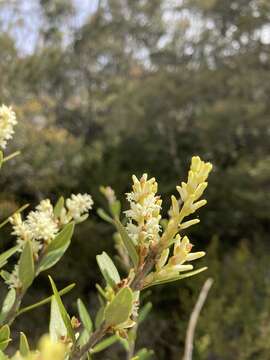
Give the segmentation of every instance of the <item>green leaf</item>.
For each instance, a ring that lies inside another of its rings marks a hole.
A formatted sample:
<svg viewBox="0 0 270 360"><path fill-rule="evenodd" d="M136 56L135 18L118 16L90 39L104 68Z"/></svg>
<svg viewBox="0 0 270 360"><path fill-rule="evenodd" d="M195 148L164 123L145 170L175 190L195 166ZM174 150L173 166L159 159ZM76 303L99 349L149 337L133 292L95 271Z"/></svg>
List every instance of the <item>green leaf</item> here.
<svg viewBox="0 0 270 360"><path fill-rule="evenodd" d="M26 335L22 332L20 332L20 342L19 349L20 355L23 355L21 356L26 357L30 351L30 349Z"/></svg>
<svg viewBox="0 0 270 360"><path fill-rule="evenodd" d="M107 283L109 285L113 287L121 281L118 271L110 257L108 256L106 252L102 252L102 254L101 255L97 255L96 259L101 272Z"/></svg>
<svg viewBox="0 0 270 360"><path fill-rule="evenodd" d="M30 241L27 241L22 252L19 262L19 278L22 284L24 290L26 290L32 283L34 279L35 275L34 261L32 247Z"/></svg>
<svg viewBox="0 0 270 360"><path fill-rule="evenodd" d="M149 349L144 348L140 350L139 350L136 355L133 359L143 360L147 360L151 358L154 354L153 350L149 350Z"/></svg>
<svg viewBox="0 0 270 360"><path fill-rule="evenodd" d="M121 210L121 204L119 200L114 201L111 205L110 203L110 208L111 212L115 218L116 217L119 218Z"/></svg>
<svg viewBox="0 0 270 360"><path fill-rule="evenodd" d="M208 267L202 267L202 268L183 274L177 276L169 279L157 281L153 283L148 285L149 286L144 287L144 289L148 288L152 286L159 285L163 284L180 280L196 275L208 269L206 268Z"/></svg>
<svg viewBox="0 0 270 360"><path fill-rule="evenodd" d="M50 296L36 303L21 309L18 313L17 316L41 306L46 304L50 302L51 301L53 296ZM70 291L75 287L75 283L69 285L63 289L59 291L59 295L61 296L64 295Z"/></svg>
<svg viewBox="0 0 270 360"><path fill-rule="evenodd" d="M135 246L132 240L129 236L125 228L122 224L118 219L115 219L114 221L115 227L116 225L117 230L120 234L124 244L132 261L134 266L137 267L139 262L139 257L136 250Z"/></svg>
<svg viewBox="0 0 270 360"><path fill-rule="evenodd" d="M5 325L1 327L0 332L0 350L5 350L8 345L9 342L11 341L10 336L10 330L8 325Z"/></svg>
<svg viewBox="0 0 270 360"><path fill-rule="evenodd" d="M130 348L130 346L128 340L123 338L120 338L119 341L124 348L127 353L129 352Z"/></svg>
<svg viewBox="0 0 270 360"><path fill-rule="evenodd" d="M145 319L151 310L152 308L152 304L153 303L149 302L145 304L141 309L139 313L138 320L139 324L140 323L145 320Z"/></svg>
<svg viewBox="0 0 270 360"><path fill-rule="evenodd" d="M57 218L58 217L61 215L61 212L64 206L65 200L63 196L61 196L58 200L55 206L54 207L54 214Z"/></svg>
<svg viewBox="0 0 270 360"><path fill-rule="evenodd" d="M4 270L1 270L0 275L3 279L4 281L8 281L10 278L11 274L8 272Z"/></svg>
<svg viewBox="0 0 270 360"><path fill-rule="evenodd" d="M80 319L82 322L88 334L91 334L93 329L93 324L90 316L84 304L81 299L78 299L77 301L77 305Z"/></svg>
<svg viewBox="0 0 270 360"><path fill-rule="evenodd" d="M0 149L0 169L2 167L4 156L2 151Z"/></svg>
<svg viewBox="0 0 270 360"><path fill-rule="evenodd" d="M1 327L0 330L0 343L8 339L9 339L10 334L10 330L8 325L5 325Z"/></svg>
<svg viewBox="0 0 270 360"><path fill-rule="evenodd" d="M115 335L113 335L101 341L91 350L91 354L100 352L104 350L119 340L119 336Z"/></svg>
<svg viewBox="0 0 270 360"><path fill-rule="evenodd" d="M0 342L0 350L5 350L10 342L11 340L12 339L8 339L2 342Z"/></svg>
<svg viewBox="0 0 270 360"><path fill-rule="evenodd" d="M88 332L86 331L88 330L83 329L83 330L80 335L78 341L79 346L81 347L85 345L88 341L90 336Z"/></svg>
<svg viewBox="0 0 270 360"><path fill-rule="evenodd" d="M68 223L63 229L53 240L49 245L47 249L47 253L46 254L42 260L39 266L38 273L39 273L50 268L56 264L62 257L67 249L69 247L74 230L74 223Z"/></svg>
<svg viewBox="0 0 270 360"><path fill-rule="evenodd" d="M124 287L119 291L113 299L106 307L104 312L105 322L110 326L115 326L120 324L123 323L129 319L132 309L133 298L133 294L130 288L128 287Z"/></svg>
<svg viewBox="0 0 270 360"><path fill-rule="evenodd" d="M0 268L1 268L6 264L8 259L14 254L17 252L20 247L21 246L17 245L6 251L0 255Z"/></svg>
<svg viewBox="0 0 270 360"><path fill-rule="evenodd" d="M65 337L67 334L67 329L61 315L58 304L56 300L55 296L52 296L51 303L50 317L49 330L50 336L53 341L58 341L60 337Z"/></svg>
<svg viewBox="0 0 270 360"><path fill-rule="evenodd" d="M17 213L21 212L26 209L29 205L30 204L26 204L24 205L18 209L5 220L0 224L0 228L1 228L8 223L9 223L9 218Z"/></svg>
<svg viewBox="0 0 270 360"><path fill-rule="evenodd" d="M0 360L10 360L4 353L0 350Z"/></svg>
<svg viewBox="0 0 270 360"><path fill-rule="evenodd" d="M100 218L109 223L113 224L114 222L114 221L103 209L99 208L97 210L97 214L98 214Z"/></svg>
<svg viewBox="0 0 270 360"><path fill-rule="evenodd" d="M5 319L6 315L7 315L14 304L14 303L16 299L16 290L13 288L9 290L5 298L3 303L1 312L0 317L0 323L2 323Z"/></svg>
<svg viewBox="0 0 270 360"><path fill-rule="evenodd" d="M104 317L105 307L102 305L99 309L96 315L95 322L95 327L98 328L104 320Z"/></svg>
<svg viewBox="0 0 270 360"><path fill-rule="evenodd" d="M56 301L63 321L67 330L68 337L69 336L72 340L74 344L75 341L75 337L73 329L71 325L71 323L70 318L64 306L58 291L54 282L52 278L49 275L49 278Z"/></svg>

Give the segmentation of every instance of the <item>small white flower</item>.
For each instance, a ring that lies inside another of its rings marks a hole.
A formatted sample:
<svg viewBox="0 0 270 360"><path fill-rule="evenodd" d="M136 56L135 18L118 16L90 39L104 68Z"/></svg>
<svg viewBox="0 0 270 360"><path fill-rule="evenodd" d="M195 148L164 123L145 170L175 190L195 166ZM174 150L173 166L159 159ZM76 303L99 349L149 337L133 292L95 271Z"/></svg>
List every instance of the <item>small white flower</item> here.
<svg viewBox="0 0 270 360"><path fill-rule="evenodd" d="M0 146L3 150L4 149L6 148L7 140L11 139L14 132L14 127L17 123L15 112L13 111L11 107L7 107L6 105L2 105L0 108Z"/></svg>
<svg viewBox="0 0 270 360"><path fill-rule="evenodd" d="M20 244L25 244L23 243L27 240L31 240L32 237L31 230L30 230L28 225L22 220L21 215L20 213L15 213L9 220L10 222L13 226L13 230L11 234L17 236L17 238L21 240Z"/></svg>
<svg viewBox="0 0 270 360"><path fill-rule="evenodd" d="M48 241L53 239L56 235L58 231L58 227L55 221L49 212L36 210L37 211L31 211L27 217L26 223L30 230L31 231L32 239L37 240L41 240Z"/></svg>
<svg viewBox="0 0 270 360"><path fill-rule="evenodd" d="M92 209L93 202L92 197L88 194L72 194L70 198L66 200L66 206L68 210L68 214L76 221L76 220L80 220L81 216L86 213L91 209Z"/></svg>
<svg viewBox="0 0 270 360"><path fill-rule="evenodd" d="M53 208L49 199L42 201L36 208L36 210L29 213L24 222L22 219L21 214L18 213L13 215L10 219L11 224L13 225L13 229L12 234L17 236L17 243L23 248L25 241L29 240L32 242L33 248L34 253L38 253L41 248L41 241L45 241L47 242L53 239L56 235L59 230L56 220L54 219Z"/></svg>
<svg viewBox="0 0 270 360"><path fill-rule="evenodd" d="M41 212L46 212L52 216L53 216L53 207L50 200L48 199L44 199L46 200L42 200L38 206L37 205L36 210L37 210Z"/></svg>

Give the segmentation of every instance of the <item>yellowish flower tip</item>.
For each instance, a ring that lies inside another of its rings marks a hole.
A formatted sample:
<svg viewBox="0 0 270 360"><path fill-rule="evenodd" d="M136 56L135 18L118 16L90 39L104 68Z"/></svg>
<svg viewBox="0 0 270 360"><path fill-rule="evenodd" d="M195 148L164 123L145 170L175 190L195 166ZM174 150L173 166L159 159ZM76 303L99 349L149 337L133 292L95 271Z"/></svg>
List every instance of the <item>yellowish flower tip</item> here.
<svg viewBox="0 0 270 360"><path fill-rule="evenodd" d="M41 360L64 360L65 358L66 351L66 347L63 343L59 342L54 342L50 339L49 335L44 335L41 339L39 343L40 356Z"/></svg>

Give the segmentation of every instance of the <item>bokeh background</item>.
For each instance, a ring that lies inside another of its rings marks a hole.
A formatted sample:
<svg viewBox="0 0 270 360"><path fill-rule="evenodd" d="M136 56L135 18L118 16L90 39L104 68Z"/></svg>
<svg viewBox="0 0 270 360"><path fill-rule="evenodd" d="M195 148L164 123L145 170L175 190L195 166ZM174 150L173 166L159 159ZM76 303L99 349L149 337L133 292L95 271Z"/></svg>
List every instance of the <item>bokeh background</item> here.
<svg viewBox="0 0 270 360"><path fill-rule="evenodd" d="M2 169L0 180L0 214L3 219L20 205L30 202L33 206L46 197L53 199L75 192L90 192L95 200L95 209L105 204L99 190L99 185L111 185L126 207L124 194L128 191L133 173L137 175L147 172L158 179L160 192L164 199L164 215L168 209L169 197L179 182L185 178L191 156L197 154L214 164L207 192L208 206L200 210L201 223L192 229L190 235L197 250L207 250L207 257L201 262L209 267L208 272L184 281L155 288L152 292L153 309L145 323L138 340L138 347L145 346L154 349L156 359L178 359L182 357L187 322L203 282L209 276L214 277L214 284L200 317L195 339L194 360L270 359L270 270L269 266L270 170L270 0L19 0L0 0L0 102L14 105L19 121L15 137L9 147L9 151L20 149L22 154ZM64 299L70 305L70 312L76 313L75 300L79 295L86 301L94 317L97 306L95 283L102 280L95 261L95 255L104 249L113 256L113 228L100 220L94 210L87 222L78 227L73 243L66 256L51 273L60 288L75 280L77 288ZM49 307L44 307L18 319L15 326L25 331L34 340L47 330ZM24 303L29 303L50 293L46 273L35 283ZM1 233L1 252L14 240L8 235L10 228ZM123 359L120 347L103 355L101 359Z"/></svg>

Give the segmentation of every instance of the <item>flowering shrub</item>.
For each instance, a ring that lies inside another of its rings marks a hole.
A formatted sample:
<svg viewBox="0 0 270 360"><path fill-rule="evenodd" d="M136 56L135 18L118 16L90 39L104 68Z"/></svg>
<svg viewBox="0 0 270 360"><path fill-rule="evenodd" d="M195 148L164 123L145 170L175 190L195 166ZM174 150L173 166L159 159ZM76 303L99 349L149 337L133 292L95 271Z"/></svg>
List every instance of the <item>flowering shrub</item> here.
<svg viewBox="0 0 270 360"><path fill-rule="evenodd" d="M115 227L115 247L123 267L127 274L122 278L110 257L104 252L97 256L97 262L105 282L104 287L97 285L101 303L94 326L87 308L80 299L77 301L79 318L69 316L60 297L73 288L72 284L59 292L51 276L52 296L35 304L21 308L21 304L26 292L40 272L50 269L60 260L69 246L75 226L86 219L93 205L92 197L87 194L73 194L66 201L62 196L54 206L49 199L43 200L23 219L22 212L26 206L19 209L8 219L2 223L1 227L10 222L12 226L12 233L16 238L16 245L0 255L0 268L4 267L11 256L17 256L18 260L11 274L2 268L1 275L8 288L0 313L0 359L27 360L71 360L88 359L94 354L103 350L118 340L125 348L129 359L148 359L152 352L144 348L134 355L134 345L138 325L143 319L151 306L147 303L141 310L140 301L140 294L143 290L152 286L182 279L199 273L207 268L193 269L191 262L205 255L202 251L192 253L192 245L188 237L182 234L185 229L200 222L197 218L185 219L207 203L202 197L207 185L206 180L212 168L212 164L203 162L199 157L193 157L187 181L176 187L179 197L171 196L171 207L167 219L162 218L162 199L157 195L158 185L154 178L149 178L146 173L139 179L134 175L132 190L126 195L130 208L124 212L125 220L120 220L121 205L111 187L101 187L101 191L107 200L109 212L100 209L96 210L100 217ZM37 351L31 351L25 334L21 333L18 351L10 357L5 353L10 341L10 327L17 316L49 302L51 303L51 315L48 335L42 336ZM13 129L17 122L15 114L12 109L3 105L0 109L0 146L4 151L8 140L12 137ZM1 151L1 165L18 153L5 157Z"/></svg>

